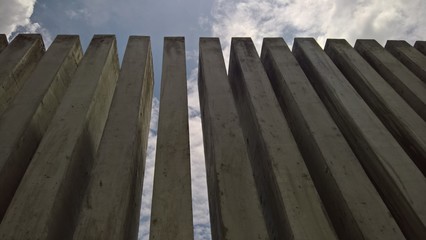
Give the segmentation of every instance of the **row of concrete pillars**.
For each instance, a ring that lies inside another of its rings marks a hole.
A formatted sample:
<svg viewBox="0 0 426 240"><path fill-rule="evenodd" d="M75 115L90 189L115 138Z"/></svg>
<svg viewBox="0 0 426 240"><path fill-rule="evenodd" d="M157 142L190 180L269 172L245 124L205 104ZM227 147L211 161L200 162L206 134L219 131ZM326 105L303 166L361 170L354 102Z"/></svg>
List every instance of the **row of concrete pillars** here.
<svg viewBox="0 0 426 240"><path fill-rule="evenodd" d="M200 38L198 80L206 166L212 239L426 239L426 41L417 41L414 47L403 41L388 41L385 48L373 40L358 40L353 48L344 40L330 39L323 50L312 38L295 38L292 52L281 37L264 39L260 57L250 38L232 38L228 74L218 38ZM137 235L153 89L153 67L149 37L130 36L120 69L118 62L115 37L110 35L95 35L83 56L78 36L58 35L46 53L40 35L19 35L9 45L4 35L0 39L0 239L136 239ZM150 239L194 239L193 231L185 47L184 37L167 37L164 41L160 104L150 232Z"/></svg>

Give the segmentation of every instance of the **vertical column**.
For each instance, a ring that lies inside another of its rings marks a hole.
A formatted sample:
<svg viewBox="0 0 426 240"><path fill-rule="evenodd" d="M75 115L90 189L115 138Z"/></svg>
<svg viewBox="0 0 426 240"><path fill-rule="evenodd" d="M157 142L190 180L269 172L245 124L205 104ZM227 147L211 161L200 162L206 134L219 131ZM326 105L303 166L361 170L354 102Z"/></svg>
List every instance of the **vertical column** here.
<svg viewBox="0 0 426 240"><path fill-rule="evenodd" d="M115 37L111 36L95 35L90 44L57 111L54 116L16 192L0 226L0 239L67 239L71 238L77 219L92 163L93 157L97 150L108 113L118 74L118 60Z"/></svg>
<svg viewBox="0 0 426 240"><path fill-rule="evenodd" d="M151 50L149 37L143 37L131 36L128 42L122 66L103 135L96 157L77 226L73 239L137 239L139 220L141 194L151 110L153 87L153 76Z"/></svg>
<svg viewBox="0 0 426 240"><path fill-rule="evenodd" d="M346 141L324 106L282 38L264 39L261 58L281 107L286 117L319 193L338 234L341 239L404 239L402 233L383 202Z"/></svg>
<svg viewBox="0 0 426 240"><path fill-rule="evenodd" d="M210 212L213 239L239 239L243 240L252 238L265 239L269 238L254 180L253 173L239 121L238 115L227 76L220 43L218 38L200 38L199 77L198 81L199 87L201 113L205 151Z"/></svg>
<svg viewBox="0 0 426 240"><path fill-rule="evenodd" d="M44 44L41 35L37 34L20 34L4 49L0 55L0 113L1 115L13 99L16 94L21 88L23 84L30 75L34 69L44 52Z"/></svg>
<svg viewBox="0 0 426 240"><path fill-rule="evenodd" d="M325 51L349 81L388 129L399 143L410 156L425 176L426 174L426 123L398 94L349 44L344 40L329 39L326 44Z"/></svg>
<svg viewBox="0 0 426 240"><path fill-rule="evenodd" d="M425 55L426 55L426 41L416 41L414 47L419 51Z"/></svg>
<svg viewBox="0 0 426 240"><path fill-rule="evenodd" d="M186 78L185 45L183 37L165 37L164 42L160 105L155 166L150 233L150 239L165 239L188 240L193 239L192 199L191 194L191 179L188 122L188 111Z"/></svg>
<svg viewBox="0 0 426 240"><path fill-rule="evenodd" d="M66 36L62 35L57 37L39 63L34 71L3 115L0 118L0 187L1 191L0 200L0 220L1 220L26 169L63 96L82 56L82 52L78 36Z"/></svg>
<svg viewBox="0 0 426 240"><path fill-rule="evenodd" d="M424 120L426 120L426 84L418 78L400 62L388 52L378 43L374 40L356 40L355 48L380 75L385 79Z"/></svg>
<svg viewBox="0 0 426 240"><path fill-rule="evenodd" d="M0 53L7 47L8 43L7 38L5 34L0 34Z"/></svg>
<svg viewBox="0 0 426 240"><path fill-rule="evenodd" d="M270 235L272 239L336 239L333 229L325 213L320 199L301 155L278 103L251 39L247 38L233 38L232 42L229 69L229 79L239 114L241 124L254 171L254 175L267 222Z"/></svg>
<svg viewBox="0 0 426 240"><path fill-rule="evenodd" d="M390 53L400 61L409 69L419 78L424 82L426 82L426 56L424 55L405 41L388 40L385 47Z"/></svg>
<svg viewBox="0 0 426 240"><path fill-rule="evenodd" d="M424 239L426 235L425 225L426 221L426 191L426 181L423 175L396 141L353 88L316 42L312 39L296 38L293 48L293 53L313 86L347 140L387 205L405 235L410 239Z"/></svg>

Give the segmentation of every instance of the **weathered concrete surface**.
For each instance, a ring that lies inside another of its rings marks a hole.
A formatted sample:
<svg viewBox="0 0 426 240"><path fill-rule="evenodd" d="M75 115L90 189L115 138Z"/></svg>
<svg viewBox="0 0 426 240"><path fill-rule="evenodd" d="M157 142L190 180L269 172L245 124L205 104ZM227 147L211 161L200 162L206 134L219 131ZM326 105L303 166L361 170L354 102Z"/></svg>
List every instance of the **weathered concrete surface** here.
<svg viewBox="0 0 426 240"><path fill-rule="evenodd" d="M69 87L44 136L16 192L0 226L0 238L5 240L18 239L70 239L74 230L84 192L86 186L94 155L97 151L108 113L118 74L118 60L115 37L110 35L95 35L78 68Z"/></svg>
<svg viewBox="0 0 426 240"><path fill-rule="evenodd" d="M311 38L296 38L293 48L293 53L313 86L347 140L387 205L406 237L410 239L426 239L426 234L426 191L426 181L423 175L389 132L359 95L316 42Z"/></svg>
<svg viewBox="0 0 426 240"><path fill-rule="evenodd" d="M419 78L424 82L426 82L426 56L424 55L405 41L388 40L385 46L386 49L400 61L409 69Z"/></svg>
<svg viewBox="0 0 426 240"><path fill-rule="evenodd" d="M44 53L44 44L41 35L37 34L19 34L2 52L0 55L0 115L3 113L32 72L33 70Z"/></svg>
<svg viewBox="0 0 426 240"><path fill-rule="evenodd" d="M426 41L416 41L414 47L419 51L425 55L426 55Z"/></svg>
<svg viewBox="0 0 426 240"><path fill-rule="evenodd" d="M151 216L150 237L151 240L166 239L187 240L193 239L192 199L191 194L191 182L188 117L185 52L185 45L183 37L165 37L164 42L161 90L157 142L154 179Z"/></svg>
<svg viewBox="0 0 426 240"><path fill-rule="evenodd" d="M239 114L241 125L251 160L255 178L271 239L336 239L334 231L325 213L320 199L301 155L278 103L253 43L250 38L232 38L229 70L229 79Z"/></svg>
<svg viewBox="0 0 426 240"><path fill-rule="evenodd" d="M232 95L222 54L219 38L200 38L199 75L198 81L200 97L201 116L203 129L204 145L207 174L212 238L217 239L239 240L254 239L269 239L265 221L262 214L261 204L257 193L251 165L240 124L237 110Z"/></svg>
<svg viewBox="0 0 426 240"><path fill-rule="evenodd" d="M0 34L0 53L7 47L8 43L7 38L5 34Z"/></svg>
<svg viewBox="0 0 426 240"><path fill-rule="evenodd" d="M404 239L403 235L384 203L335 123L326 109L299 65L282 38L264 38L261 59L282 109L286 117L319 193L338 234L341 239Z"/></svg>
<svg viewBox="0 0 426 240"><path fill-rule="evenodd" d="M26 169L64 94L82 56L82 52L78 36L69 36L61 35L57 37L39 63L10 106L0 118L0 187L1 191L0 200L0 220L1 220Z"/></svg>
<svg viewBox="0 0 426 240"><path fill-rule="evenodd" d="M395 91L345 40L329 39L326 44L325 51L344 75L363 98L404 149L414 161L420 170L426 175L426 123Z"/></svg>
<svg viewBox="0 0 426 240"><path fill-rule="evenodd" d="M425 121L426 119L426 84L422 81L393 56L388 52L378 43L374 40L356 40L355 48L369 63L404 99Z"/></svg>
<svg viewBox="0 0 426 240"><path fill-rule="evenodd" d="M153 88L153 74L150 41L149 37L140 37L130 36L128 43L108 118L94 164L82 209L73 239L100 239L104 240L137 239L142 188L142 184L144 173L146 150L150 119Z"/></svg>

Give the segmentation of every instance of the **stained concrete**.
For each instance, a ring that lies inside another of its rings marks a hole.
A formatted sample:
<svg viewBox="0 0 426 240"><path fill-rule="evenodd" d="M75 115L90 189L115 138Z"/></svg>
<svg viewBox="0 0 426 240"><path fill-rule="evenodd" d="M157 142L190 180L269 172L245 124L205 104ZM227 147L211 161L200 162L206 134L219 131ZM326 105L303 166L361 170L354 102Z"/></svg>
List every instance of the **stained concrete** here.
<svg viewBox="0 0 426 240"><path fill-rule="evenodd" d="M318 191L336 230L341 239L404 239L404 236L356 157L340 131L318 96L286 44L282 38L265 38L263 42L261 59L281 107L287 119Z"/></svg>
<svg viewBox="0 0 426 240"><path fill-rule="evenodd" d="M67 239L71 238L76 223L93 158L97 150L108 114L111 101L118 75L118 60L115 37L110 35L95 35L88 48L59 107L54 116L20 184L4 217L0 227L0 239Z"/></svg>
<svg viewBox="0 0 426 240"><path fill-rule="evenodd" d="M58 35L47 52L42 58L34 71L3 115L0 118L0 189L2 189L0 197L0 220L1 220L28 165L59 104L65 92L82 56L82 51L78 35L74 36Z"/></svg>
<svg viewBox="0 0 426 240"><path fill-rule="evenodd" d="M218 38L201 38L199 48L199 76L198 81L200 97L200 103L203 132L209 199L212 239L244 240L249 239L269 239L265 221L262 215L261 203L258 196L248 153L245 144L245 140L239 122L238 113L233 99L230 85L227 76L220 43Z"/></svg>
<svg viewBox="0 0 426 240"><path fill-rule="evenodd" d="M366 59L369 63L404 99L426 122L426 84L419 79L419 78L388 52L375 40L357 40L354 48Z"/></svg>
<svg viewBox="0 0 426 240"><path fill-rule="evenodd" d="M420 170L426 175L426 123L369 64L344 40L329 39L326 44L325 51L361 96L392 134L399 143L414 161Z"/></svg>
<svg viewBox="0 0 426 240"><path fill-rule="evenodd" d="M337 239L332 226L323 208L322 204L303 159L278 103L253 43L250 38L232 38L229 68L229 79L239 114L240 122L244 135L254 171L254 174L270 236L273 239Z"/></svg>
<svg viewBox="0 0 426 240"><path fill-rule="evenodd" d="M426 55L426 41L416 41L414 47L419 51L425 55Z"/></svg>
<svg viewBox="0 0 426 240"><path fill-rule="evenodd" d="M0 34L0 53L7 47L8 43L7 38L5 34Z"/></svg>
<svg viewBox="0 0 426 240"><path fill-rule="evenodd" d="M426 82L426 56L424 55L405 41L388 40L385 46L386 50L390 52L393 55L400 61L409 69L419 78L424 82Z"/></svg>
<svg viewBox="0 0 426 240"><path fill-rule="evenodd" d="M401 147L351 85L313 38L296 38L293 47L293 53L313 86L342 132L367 173L381 195L405 235L409 239L426 239L426 204L426 191L426 180L421 172L414 164Z"/></svg>
<svg viewBox="0 0 426 240"><path fill-rule="evenodd" d="M128 42L115 92L103 135L94 164L85 198L73 239L109 239L113 240L126 239L136 239L139 227L139 218L146 152L148 134L149 130L153 89L153 74L150 41L149 37L139 37L131 36Z"/></svg>
<svg viewBox="0 0 426 240"><path fill-rule="evenodd" d="M188 123L188 113L185 53L185 43L183 37L166 37L164 40L163 61L158 129L153 190L150 235L150 240L159 239L189 240L194 238L193 233L190 158Z"/></svg>
<svg viewBox="0 0 426 240"><path fill-rule="evenodd" d="M40 34L20 34L0 53L0 115L4 112L17 93L21 88L32 72L45 51L42 38Z"/></svg>

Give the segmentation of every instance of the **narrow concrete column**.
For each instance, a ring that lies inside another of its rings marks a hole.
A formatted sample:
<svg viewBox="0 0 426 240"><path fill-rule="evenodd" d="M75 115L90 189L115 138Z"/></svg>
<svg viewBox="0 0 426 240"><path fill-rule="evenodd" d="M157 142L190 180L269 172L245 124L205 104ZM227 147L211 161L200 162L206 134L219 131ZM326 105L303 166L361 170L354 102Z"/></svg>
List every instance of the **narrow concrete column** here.
<svg viewBox="0 0 426 240"><path fill-rule="evenodd" d="M203 130L204 146L206 161L207 177L212 235L213 239L233 239L238 240L255 239L269 239L265 221L263 217L260 200L257 193L251 165L240 124L237 110L232 95L222 54L219 38L200 38L199 77L198 82L199 86L201 114Z"/></svg>
<svg viewBox="0 0 426 240"><path fill-rule="evenodd" d="M57 108L65 92L82 56L82 52L78 36L67 36L63 35L57 37L39 63L34 71L3 115L0 118L0 187L1 191L0 200L0 220L1 220L29 164L31 159Z"/></svg>
<svg viewBox="0 0 426 240"><path fill-rule="evenodd" d="M188 121L187 87L186 82L185 45L184 37L166 37L164 41L160 104L156 154L151 217L150 236L151 240L173 239L178 240L188 240L193 239L193 229L190 161Z"/></svg>
<svg viewBox="0 0 426 240"><path fill-rule="evenodd" d="M41 142L16 192L0 226L0 238L5 240L18 239L70 239L74 230L84 192L88 179L88 174L91 168L93 157L97 150L108 113L118 74L118 60L115 37L111 36L96 35L92 40L74 76L72 81Z"/></svg>
<svg viewBox="0 0 426 240"><path fill-rule="evenodd" d="M424 82L426 82L426 56L424 55L405 41L388 40L386 44L385 48L395 57L400 61L409 69L419 78Z"/></svg>
<svg viewBox="0 0 426 240"><path fill-rule="evenodd" d="M425 121L426 119L426 84L423 82L393 56L388 52L378 43L374 40L356 40L355 48L369 63L404 99Z"/></svg>
<svg viewBox="0 0 426 240"><path fill-rule="evenodd" d="M242 127L253 169L255 178L263 207L271 239L336 239L334 231L325 213L320 199L301 155L278 103L253 43L250 38L232 38L229 70L229 79L239 114L241 127Z"/></svg>
<svg viewBox="0 0 426 240"><path fill-rule="evenodd" d="M338 234L341 239L403 239L404 237L398 226L354 154L335 123L326 109L299 65L282 38L264 39L261 58L281 107L286 117L319 193Z"/></svg>
<svg viewBox="0 0 426 240"><path fill-rule="evenodd" d="M426 55L426 41L416 41L414 47L419 51L425 55Z"/></svg>
<svg viewBox="0 0 426 240"><path fill-rule="evenodd" d="M19 34L2 52L0 55L0 115L3 113L34 69L44 52L44 44L41 35L37 34Z"/></svg>
<svg viewBox="0 0 426 240"><path fill-rule="evenodd" d="M406 237L410 239L426 239L426 224L426 191L426 181L422 173L415 165L397 142L358 94L313 38L296 38L293 48L293 53L313 86L342 132L367 173L381 195Z"/></svg>
<svg viewBox="0 0 426 240"><path fill-rule="evenodd" d="M146 151L150 120L153 86L153 74L150 41L149 37L143 37L131 36L128 42L122 66L103 135L96 157L77 226L73 238L77 240L84 239L120 240L137 239L142 188L144 172Z"/></svg>
<svg viewBox="0 0 426 240"><path fill-rule="evenodd" d="M325 51L336 65L375 113L413 160L421 171L426 175L426 123L396 92L345 40L329 39L326 44Z"/></svg>
<svg viewBox="0 0 426 240"><path fill-rule="evenodd" d="M7 38L5 34L0 34L0 53L7 47L8 43Z"/></svg>

